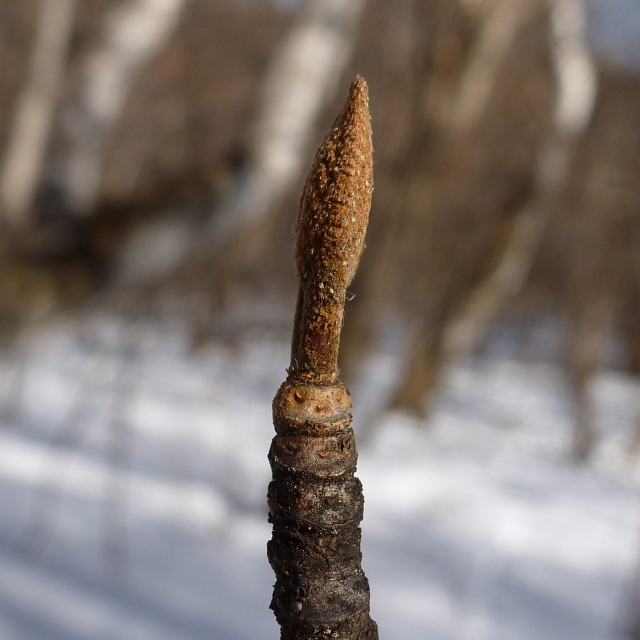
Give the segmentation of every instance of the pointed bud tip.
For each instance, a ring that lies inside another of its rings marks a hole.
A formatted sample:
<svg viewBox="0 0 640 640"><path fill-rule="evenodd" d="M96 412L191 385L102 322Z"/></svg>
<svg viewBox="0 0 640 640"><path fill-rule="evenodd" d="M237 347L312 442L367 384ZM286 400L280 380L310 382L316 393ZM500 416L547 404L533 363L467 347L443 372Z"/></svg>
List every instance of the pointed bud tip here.
<svg viewBox="0 0 640 640"><path fill-rule="evenodd" d="M368 86L365 80L358 74L352 83L351 82L350 89L350 96L357 96L363 98L368 101Z"/></svg>
<svg viewBox="0 0 640 640"><path fill-rule="evenodd" d="M353 82L351 83L350 88L350 94L359 96L363 99L368 103L368 87L367 83L361 75L357 75Z"/></svg>
<svg viewBox="0 0 640 640"><path fill-rule="evenodd" d="M335 121L331 131L319 149L305 185L298 218L298 238L296 244L296 262L301 291L296 331L292 348L292 369L313 371L316 375L325 374L336 375L338 346L347 287L353 278L364 246L373 186L371 127L368 107L366 82L358 76L351 85L346 103Z"/></svg>
<svg viewBox="0 0 640 640"><path fill-rule="evenodd" d="M301 276L328 269L335 274L341 273L347 284L353 277L364 243L373 186L373 160L367 84L362 77L357 76L350 86L348 97L330 132L319 149L306 182L301 202L298 224L297 260Z"/></svg>
<svg viewBox="0 0 640 640"><path fill-rule="evenodd" d="M371 130L370 129L370 118L368 104L368 87L366 82L359 74L350 85L347 99L342 109L335 120L329 137L340 135L350 135L352 138L355 133L367 139L370 145Z"/></svg>

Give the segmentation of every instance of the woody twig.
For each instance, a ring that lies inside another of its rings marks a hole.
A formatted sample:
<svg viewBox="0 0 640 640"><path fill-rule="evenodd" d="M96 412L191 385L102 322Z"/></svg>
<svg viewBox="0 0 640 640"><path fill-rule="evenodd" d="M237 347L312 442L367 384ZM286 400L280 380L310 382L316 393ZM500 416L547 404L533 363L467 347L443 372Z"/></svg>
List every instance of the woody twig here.
<svg viewBox="0 0 640 640"><path fill-rule="evenodd" d="M366 82L359 77L351 85L348 100L318 152L304 188L300 205L296 259L300 286L294 327L291 361L287 378L274 399L273 411L276 434L269 455L273 476L268 495L273 535L268 547L268 556L277 578L271 606L281 627L281 640L309 640L329 637L344 640L378 640L377 626L369 616L369 584L361 568L360 531L364 502L361 484L355 476L357 454L351 422L351 400L339 377L337 358L347 287L352 280L363 249L373 186L371 133Z"/></svg>

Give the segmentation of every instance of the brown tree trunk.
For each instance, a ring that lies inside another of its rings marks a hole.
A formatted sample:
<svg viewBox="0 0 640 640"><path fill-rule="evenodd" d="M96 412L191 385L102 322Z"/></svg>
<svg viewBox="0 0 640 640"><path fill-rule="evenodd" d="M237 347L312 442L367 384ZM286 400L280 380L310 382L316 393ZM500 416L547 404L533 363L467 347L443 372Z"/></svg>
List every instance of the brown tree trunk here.
<svg viewBox="0 0 640 640"><path fill-rule="evenodd" d="M424 399L436 385L443 367L470 352L480 344L497 316L524 286L548 223L566 186L575 139L588 125L593 111L597 88L595 69L586 41L586 24L582 0L552 0L551 8L552 49L557 87L554 128L540 148L535 177L535 191L532 199L514 216L507 234L496 242L494 259L489 260L484 274L468 292L461 294L436 326L414 337L405 374L388 406L407 410L420 417L425 417ZM469 64L464 71L451 105L448 123L451 137L457 136L476 125L485 110L499 67L517 31L535 6L535 0L513 3L495 0L490 6ZM590 416L584 382L577 385L578 424L588 425Z"/></svg>
<svg viewBox="0 0 640 640"><path fill-rule="evenodd" d="M615 298L611 295L602 293L580 301L576 308L572 309L574 315L569 337L569 375L573 393L576 413L571 449L573 456L580 460L586 460L590 455L597 438L597 429L594 402L590 383L600 366L602 355L608 339L614 314Z"/></svg>

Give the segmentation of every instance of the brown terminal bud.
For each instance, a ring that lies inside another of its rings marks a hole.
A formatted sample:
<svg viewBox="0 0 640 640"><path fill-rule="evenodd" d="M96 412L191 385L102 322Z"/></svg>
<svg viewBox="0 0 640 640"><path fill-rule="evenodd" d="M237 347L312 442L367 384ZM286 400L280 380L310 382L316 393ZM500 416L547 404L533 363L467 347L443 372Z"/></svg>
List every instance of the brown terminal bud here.
<svg viewBox="0 0 640 640"><path fill-rule="evenodd" d="M303 379L314 375L317 381L324 378L329 385L337 375L337 357L347 288L354 276L363 248L373 189L373 162L367 84L359 76L351 85L347 101L317 153L306 182L300 204L296 250L297 269L300 286L292 348L291 373L298 372Z"/></svg>

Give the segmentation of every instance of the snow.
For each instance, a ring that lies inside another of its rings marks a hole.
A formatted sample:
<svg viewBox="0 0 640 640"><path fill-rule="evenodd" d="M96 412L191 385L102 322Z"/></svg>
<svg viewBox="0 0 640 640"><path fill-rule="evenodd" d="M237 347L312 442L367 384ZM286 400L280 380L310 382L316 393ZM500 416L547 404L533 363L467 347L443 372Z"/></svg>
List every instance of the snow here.
<svg viewBox="0 0 640 640"><path fill-rule="evenodd" d="M69 319L34 333L20 365L7 357L0 366L0 382L21 412L2 423L0 431L0 640L255 640L279 637L278 627L268 607L274 578L266 559L265 544L270 535L264 498L270 474L266 457L272 435L271 399L285 375L289 346L278 333L251 333L233 348L216 344L192 353L180 327L124 322L96 313L80 321ZM357 436L360 442L359 475L364 484L363 563L372 587L372 614L383 638L446 640L613 640L622 638L629 589L640 548L640 467L628 450L640 411L640 384L629 376L605 370L593 385L603 435L590 465L575 464L567 455L573 411L561 371L552 364L528 363L489 355L459 363L447 373L428 421L379 410L399 367L393 350L373 357L363 383L354 389Z"/></svg>
<svg viewBox="0 0 640 640"><path fill-rule="evenodd" d="M601 57L614 64L619 71L637 74L640 70L640 6L636 0L586 0L589 22L591 43L596 53Z"/></svg>

